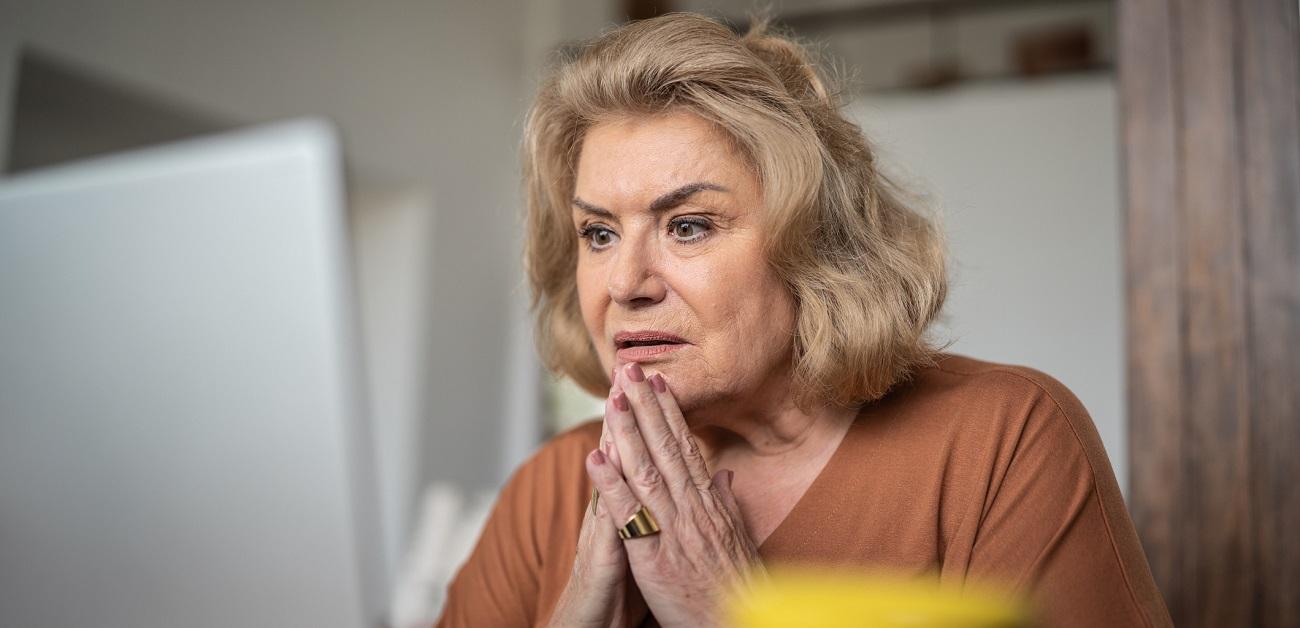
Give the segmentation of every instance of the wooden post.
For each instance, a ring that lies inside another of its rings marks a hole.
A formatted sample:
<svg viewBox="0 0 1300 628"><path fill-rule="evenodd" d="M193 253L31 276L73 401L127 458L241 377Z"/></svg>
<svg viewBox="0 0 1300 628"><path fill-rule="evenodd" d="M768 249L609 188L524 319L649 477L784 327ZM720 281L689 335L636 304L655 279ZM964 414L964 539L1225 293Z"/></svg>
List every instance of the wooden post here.
<svg viewBox="0 0 1300 628"><path fill-rule="evenodd" d="M1121 0L1119 15L1120 47L1119 63L1127 188L1126 249L1131 511L1156 578L1178 626L1300 626L1300 353L1300 51L1296 0Z"/></svg>

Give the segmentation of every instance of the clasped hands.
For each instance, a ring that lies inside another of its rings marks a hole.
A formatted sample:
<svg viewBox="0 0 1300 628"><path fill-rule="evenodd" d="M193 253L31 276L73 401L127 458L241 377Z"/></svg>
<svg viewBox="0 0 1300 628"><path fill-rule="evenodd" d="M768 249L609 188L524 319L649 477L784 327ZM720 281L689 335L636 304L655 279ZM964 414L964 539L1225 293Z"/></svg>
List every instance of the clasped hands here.
<svg viewBox="0 0 1300 628"><path fill-rule="evenodd" d="M636 362L615 369L612 388L605 404L605 423L599 448L587 455L586 470L600 497L583 522L573 576L557 610L556 618L582 625L609 626L640 623L645 606L662 626L716 626L722 621L720 603L726 595L765 574L757 548L747 532L731 487L732 471L724 470L712 475L665 379L659 374L648 377ZM658 523L659 533L621 540L617 533L643 505ZM629 570L636 586L626 579Z"/></svg>

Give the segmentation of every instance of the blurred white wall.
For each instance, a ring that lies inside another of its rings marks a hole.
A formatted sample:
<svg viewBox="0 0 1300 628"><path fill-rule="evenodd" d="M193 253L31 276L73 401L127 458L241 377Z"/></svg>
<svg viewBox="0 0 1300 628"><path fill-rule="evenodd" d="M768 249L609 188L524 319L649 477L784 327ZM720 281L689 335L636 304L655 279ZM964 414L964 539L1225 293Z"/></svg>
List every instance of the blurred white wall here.
<svg viewBox="0 0 1300 628"><path fill-rule="evenodd" d="M366 391L376 452L376 473L382 517L386 564L390 569L399 564L415 508L412 497L421 494L424 483L419 474L420 417L425 416L424 375L428 370L427 355L423 346L431 327L430 314L434 219L430 198L419 189L403 190L356 192L350 197L352 246L365 363Z"/></svg>
<svg viewBox="0 0 1300 628"><path fill-rule="evenodd" d="M940 336L956 340L949 350L983 359L1028 365L1058 378L1082 400L1096 423L1122 489L1127 490L1127 438L1124 405L1124 360L1117 96L1113 76L1090 76L971 86L933 92L862 96L850 110L881 150L886 163L907 172L916 183L932 193L943 213L952 253L952 285Z"/></svg>
<svg viewBox="0 0 1300 628"><path fill-rule="evenodd" d="M1095 60L1102 65L1113 65L1116 57L1115 4L1112 0L1057 2L967 2L965 7L934 11L929 0L775 0L767 3L750 0L680 0L674 5L682 9L710 13L744 24L755 8L770 7L774 15L799 17L853 9L893 8L870 19L853 18L825 23L802 36L813 44L814 49L839 63L840 74L850 79L854 89L872 90L889 89L905 83L920 68L948 56L956 57L961 75L975 79L1001 77L1016 73L1016 60L1011 46L1015 38L1028 32L1065 25L1085 26L1091 34Z"/></svg>

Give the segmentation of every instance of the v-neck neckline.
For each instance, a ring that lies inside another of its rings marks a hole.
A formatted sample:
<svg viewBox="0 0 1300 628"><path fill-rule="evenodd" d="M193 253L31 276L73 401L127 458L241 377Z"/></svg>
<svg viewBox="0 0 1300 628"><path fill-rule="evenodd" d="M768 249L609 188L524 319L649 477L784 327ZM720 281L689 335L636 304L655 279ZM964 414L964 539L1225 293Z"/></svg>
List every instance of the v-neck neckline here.
<svg viewBox="0 0 1300 628"><path fill-rule="evenodd" d="M860 408L834 450L834 451L782 520L768 535L758 547L759 554L765 559L770 558L769 553L776 547L788 547L789 543L782 537L795 533L790 530L808 531L808 526L800 525L799 518L806 518L803 512L809 508L806 504L814 503L818 494L824 492L824 485L835 476L834 470L840 463L840 459L846 455L849 448L849 442L858 426L864 412Z"/></svg>

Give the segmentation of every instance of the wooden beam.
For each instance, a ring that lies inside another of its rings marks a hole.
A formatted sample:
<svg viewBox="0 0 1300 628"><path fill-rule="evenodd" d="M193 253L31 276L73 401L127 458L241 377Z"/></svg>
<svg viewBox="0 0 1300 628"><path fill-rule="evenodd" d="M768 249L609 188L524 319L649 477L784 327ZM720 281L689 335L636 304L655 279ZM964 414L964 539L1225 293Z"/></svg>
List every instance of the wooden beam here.
<svg viewBox="0 0 1300 628"><path fill-rule="evenodd" d="M1182 328L1180 246L1177 206L1181 198L1178 162L1180 116L1174 100L1176 81L1172 25L1165 2L1122 2L1119 8L1119 72L1127 200L1125 242L1128 390L1131 514L1148 557L1154 577L1164 593L1171 615L1184 606L1181 588L1170 586L1181 571L1181 522L1173 516L1182 500L1179 461L1182 448Z"/></svg>
<svg viewBox="0 0 1300 628"><path fill-rule="evenodd" d="M1297 27L1297 5L1294 1L1247 0L1239 4L1238 96L1240 117L1242 188L1248 281L1246 286L1251 362L1250 396L1252 473L1250 489L1254 561L1255 622L1261 626L1300 626L1300 483L1300 353L1300 203L1300 59L1300 34Z"/></svg>
<svg viewBox="0 0 1300 628"><path fill-rule="evenodd" d="M1176 624L1190 626L1290 626L1300 624L1300 576L1300 498L1296 482L1300 444L1300 271L1300 141L1297 137L1297 11L1292 0L1130 0L1120 5L1120 74L1127 190L1126 244L1131 485L1133 517Z"/></svg>

